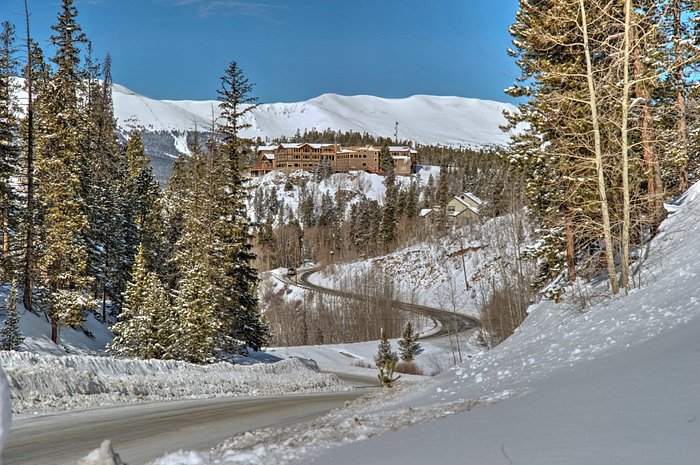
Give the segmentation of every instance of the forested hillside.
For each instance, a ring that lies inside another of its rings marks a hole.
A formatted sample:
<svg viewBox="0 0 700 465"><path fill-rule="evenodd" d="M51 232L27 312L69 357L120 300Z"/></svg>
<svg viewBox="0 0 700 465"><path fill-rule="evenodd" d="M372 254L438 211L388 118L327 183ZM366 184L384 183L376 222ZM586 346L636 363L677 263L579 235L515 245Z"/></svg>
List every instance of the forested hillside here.
<svg viewBox="0 0 700 465"><path fill-rule="evenodd" d="M29 10L22 47L13 24L3 21L0 39L0 142L0 221L3 237L0 278L4 282L16 282L24 308L47 317L53 343L59 343L59 328L80 326L91 312L111 326L116 338L109 348L115 355L145 358L169 358L199 363L210 362L227 353L263 346L268 333L257 306L257 270L253 268L252 239L246 208L249 193L241 175L241 162L251 143L239 133L248 126L241 118L256 106L251 85L235 61L224 71L219 92L221 117L215 128L216 136L206 139L207 155L201 154L194 147L190 159L182 161L164 191L155 179L139 132L130 132L126 145L120 145L113 105L110 56L100 62L92 53L92 45L81 29L74 0L62 0L47 50L32 40Z"/></svg>

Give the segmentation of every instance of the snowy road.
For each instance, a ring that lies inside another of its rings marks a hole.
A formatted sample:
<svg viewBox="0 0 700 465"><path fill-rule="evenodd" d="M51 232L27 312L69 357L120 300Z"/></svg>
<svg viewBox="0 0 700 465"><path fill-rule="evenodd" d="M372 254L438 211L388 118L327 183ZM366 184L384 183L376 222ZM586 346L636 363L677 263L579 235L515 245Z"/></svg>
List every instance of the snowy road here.
<svg viewBox="0 0 700 465"><path fill-rule="evenodd" d="M429 335L418 338L423 340L428 339L435 339L471 330L479 326L480 324L479 320L471 316L436 308L420 305L397 301L392 302L398 308L419 314L431 319L435 322L439 329ZM298 276L293 280L288 277L283 281L288 283L314 291L327 294L336 295L349 298L362 299L362 297L354 293L320 286L315 284L310 281L310 276L319 271L316 269L309 269L311 270L301 271Z"/></svg>
<svg viewBox="0 0 700 465"><path fill-rule="evenodd" d="M124 462L130 465L138 465L162 456L166 451L191 450L207 450L235 434L253 429L273 426L280 427L311 418L338 407L366 392L362 390L346 392L248 398L224 398L148 403L33 417L15 419L4 454L4 465L71 465L99 446L104 439L110 439Z"/></svg>

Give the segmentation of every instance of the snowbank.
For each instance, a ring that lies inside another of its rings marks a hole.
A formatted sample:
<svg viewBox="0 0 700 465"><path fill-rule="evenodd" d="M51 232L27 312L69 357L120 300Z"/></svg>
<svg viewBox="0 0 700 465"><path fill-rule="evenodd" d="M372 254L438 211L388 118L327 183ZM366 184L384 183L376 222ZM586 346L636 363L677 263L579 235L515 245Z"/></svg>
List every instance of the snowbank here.
<svg viewBox="0 0 700 465"><path fill-rule="evenodd" d="M300 359L288 359L276 363L241 366L224 363L202 366L174 361L148 360L144 361L85 356L60 356L44 355L21 352L0 352L0 360L5 368L11 390L13 410L15 414L57 411L147 400L165 400L187 398L254 395L269 395L299 392L314 392L350 389L334 375L322 374L312 368L309 363Z"/></svg>

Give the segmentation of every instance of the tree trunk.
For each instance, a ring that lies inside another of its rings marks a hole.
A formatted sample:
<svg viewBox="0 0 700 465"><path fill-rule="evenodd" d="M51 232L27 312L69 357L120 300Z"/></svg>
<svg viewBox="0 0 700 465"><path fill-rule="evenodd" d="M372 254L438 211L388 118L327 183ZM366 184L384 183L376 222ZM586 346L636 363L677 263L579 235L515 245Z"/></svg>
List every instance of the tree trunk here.
<svg viewBox="0 0 700 465"><path fill-rule="evenodd" d="M584 0L579 0L580 9L582 18L582 27L587 74L591 113L591 122L593 127L595 162L597 174L597 180L603 225L603 232L606 251L606 259L611 287L613 294L619 293L619 285L617 279L614 260L614 251L609 212L609 204L607 198L607 191L603 165L600 125L597 106L597 96L594 82L586 15Z"/></svg>
<svg viewBox="0 0 700 465"><path fill-rule="evenodd" d="M681 26L681 7L680 0L673 0L672 6L674 38L674 49L676 64L673 71L674 81L676 85L677 136L677 142L679 150L677 154L678 160L678 188L681 193L688 189L688 174L687 170L688 156L688 133L686 117L686 95L683 68L683 58L680 44L682 39Z"/></svg>
<svg viewBox="0 0 700 465"><path fill-rule="evenodd" d="M629 258L630 236L630 199L629 176L629 154L628 125L630 82L629 74L630 60L630 29L632 10L632 0L625 0L624 4L625 10L624 44L623 49L623 84L621 100L621 141L622 163L623 210L623 218L621 238L621 287L627 290L629 283Z"/></svg>
<svg viewBox="0 0 700 465"><path fill-rule="evenodd" d="M52 316L51 321L51 339L54 344L58 344L58 325L55 319Z"/></svg>
<svg viewBox="0 0 700 465"><path fill-rule="evenodd" d="M29 14L27 0L24 0L26 25L27 67L27 78L26 82L28 94L27 119L27 140L26 169L27 187L25 252L24 275L23 303L26 309L32 309L33 274L34 264L33 250L34 238L34 216L33 153L33 104L32 100L33 88L33 66L31 50L31 40L29 24Z"/></svg>
<svg viewBox="0 0 700 465"><path fill-rule="evenodd" d="M576 262L574 242L573 220L569 214L567 213L565 223L566 245L566 255L567 277L567 282L570 284L574 282L577 274L576 269Z"/></svg>
<svg viewBox="0 0 700 465"><path fill-rule="evenodd" d="M665 210L663 204L664 190L658 158L654 146L654 123L651 108L649 104L651 100L651 94L644 80L646 66L642 60L640 50L642 45L639 40L637 23L632 29L632 40L636 45L633 51L633 60L635 84L634 93L637 99L640 115L640 135L643 159L647 185L647 223L654 233L665 216Z"/></svg>

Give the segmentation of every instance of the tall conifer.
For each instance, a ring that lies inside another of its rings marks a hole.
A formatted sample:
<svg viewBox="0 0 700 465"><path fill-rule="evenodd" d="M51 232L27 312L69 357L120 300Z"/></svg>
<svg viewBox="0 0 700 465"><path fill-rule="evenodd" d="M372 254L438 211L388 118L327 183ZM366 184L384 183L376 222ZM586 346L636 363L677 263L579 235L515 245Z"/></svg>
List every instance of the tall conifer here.
<svg viewBox="0 0 700 465"><path fill-rule="evenodd" d="M222 78L219 93L222 122L218 129L224 141L213 153L215 170L218 174L214 197L214 209L217 222L213 225L215 248L213 255L215 266L219 268L215 284L221 291L221 298L217 304L218 315L221 320L220 345L225 349L234 349L237 340L257 350L263 345L268 335L268 327L263 321L258 308L257 290L258 276L257 271L252 265L253 260L251 228L246 209L246 201L249 195L245 180L241 174L241 167L246 151L250 150L251 142L243 137L240 132L251 125L244 118L257 104L257 98L251 95L253 84L249 82L236 62L231 62Z"/></svg>
<svg viewBox="0 0 700 465"><path fill-rule="evenodd" d="M2 260L0 264L3 280L8 280L15 266L14 262L18 258L15 249L16 242L13 233L17 231L20 214L16 189L10 179L18 173L20 149L19 142L19 123L15 115L16 108L14 99L17 89L17 83L13 80L17 73L18 61L16 56L15 35L15 27L7 21L2 23L0 34L0 229L2 233Z"/></svg>
<svg viewBox="0 0 700 465"><path fill-rule="evenodd" d="M81 85L80 60L80 44L86 41L76 20L77 12L72 0L63 0L57 23L52 28L55 33L51 38L57 52L52 60L56 67L55 73L51 76L43 102L44 126L38 141L36 168L37 199L40 203L41 225L39 236L38 277L45 292L42 304L51 320L53 341L58 342L58 326L82 324L83 311L94 304L85 294L92 281L88 275L88 247L84 233L90 229L81 180L83 162L81 151L81 126L83 122L80 98Z"/></svg>

